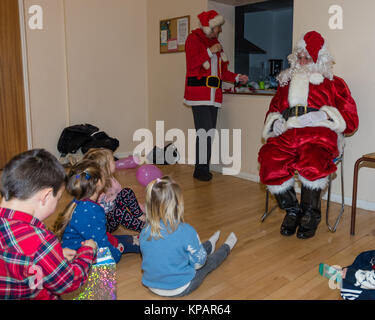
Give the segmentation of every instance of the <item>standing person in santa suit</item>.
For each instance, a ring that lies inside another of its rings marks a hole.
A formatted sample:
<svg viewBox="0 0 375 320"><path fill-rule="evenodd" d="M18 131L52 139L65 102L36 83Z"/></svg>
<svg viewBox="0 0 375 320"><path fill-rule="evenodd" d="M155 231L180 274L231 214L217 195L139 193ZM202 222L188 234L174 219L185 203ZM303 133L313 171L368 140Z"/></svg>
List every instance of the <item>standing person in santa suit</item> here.
<svg viewBox="0 0 375 320"><path fill-rule="evenodd" d="M212 10L203 12L198 15L200 27L192 31L189 35L185 44L186 58L186 76L184 102L187 105L192 106L195 128L198 132L201 128L205 133L212 129L216 129L217 115L218 108L222 106L222 81L247 83L248 79L247 75L241 75L228 71L228 60L217 38L222 31L221 27L224 23L224 18L215 11ZM196 138L196 162L193 177L203 181L208 181L212 179L212 175L209 171L209 164L211 156L211 149L213 136L208 135L206 139L199 139L199 131Z"/></svg>
<svg viewBox="0 0 375 320"><path fill-rule="evenodd" d="M260 149L258 158L260 165L260 179L275 197L281 209L286 210L286 215L281 226L281 234L287 236L292 235L297 231L297 237L303 239L313 237L321 219L321 190L326 187L329 175L337 170L333 161L342 151L344 134L352 134L358 127L359 121L355 102L344 80L334 75L332 69L334 60L327 48L326 41L318 32L312 31L305 34L288 57L290 68L280 73L278 77L279 85L277 92L271 102L266 117L263 133L266 144ZM298 172L301 183L301 203L298 202L294 188L294 171Z"/></svg>

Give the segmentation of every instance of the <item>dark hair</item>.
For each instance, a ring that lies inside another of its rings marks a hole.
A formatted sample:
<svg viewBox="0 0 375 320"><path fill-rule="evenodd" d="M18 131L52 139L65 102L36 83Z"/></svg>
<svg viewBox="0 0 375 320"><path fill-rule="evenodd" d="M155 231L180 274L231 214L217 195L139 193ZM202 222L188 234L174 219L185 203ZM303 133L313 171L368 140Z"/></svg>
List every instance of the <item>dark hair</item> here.
<svg viewBox="0 0 375 320"><path fill-rule="evenodd" d="M90 198L97 190L97 184L102 178L102 174L101 167L95 161L84 159L73 165L69 173L66 187L66 191L77 200L81 200L85 198ZM65 209L63 212L58 215L53 227L53 231L57 237L61 240L66 227L71 219L76 206L76 201L72 201Z"/></svg>
<svg viewBox="0 0 375 320"><path fill-rule="evenodd" d="M45 188L53 188L53 195L56 196L61 187L66 181L66 175L63 167L56 158L54 155L43 149L33 149L17 155L10 160L3 169L0 182L0 193L6 201L8 201L14 198L22 200L26 200L33 196L37 192Z"/></svg>
<svg viewBox="0 0 375 320"><path fill-rule="evenodd" d="M73 165L68 175L67 183L66 187L66 191L76 199L79 200L91 197L96 191L97 184L102 178L102 174L101 167L95 161L84 159Z"/></svg>

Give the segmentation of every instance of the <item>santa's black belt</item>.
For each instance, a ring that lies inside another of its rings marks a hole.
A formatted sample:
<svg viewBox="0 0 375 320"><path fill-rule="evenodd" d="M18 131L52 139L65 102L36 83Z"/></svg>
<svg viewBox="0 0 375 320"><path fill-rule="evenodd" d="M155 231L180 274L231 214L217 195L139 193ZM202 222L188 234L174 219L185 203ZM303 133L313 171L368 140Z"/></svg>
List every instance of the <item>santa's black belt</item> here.
<svg viewBox="0 0 375 320"><path fill-rule="evenodd" d="M319 109L314 108L301 105L297 105L299 106L290 107L282 112L282 114L283 118L287 121L289 117L297 117L307 113L312 112L319 111Z"/></svg>
<svg viewBox="0 0 375 320"><path fill-rule="evenodd" d="M188 77L187 80L187 86L202 86L206 87L213 88L217 89L222 87L222 81L219 77L215 76L209 76L207 77L203 77L199 79L196 77Z"/></svg>

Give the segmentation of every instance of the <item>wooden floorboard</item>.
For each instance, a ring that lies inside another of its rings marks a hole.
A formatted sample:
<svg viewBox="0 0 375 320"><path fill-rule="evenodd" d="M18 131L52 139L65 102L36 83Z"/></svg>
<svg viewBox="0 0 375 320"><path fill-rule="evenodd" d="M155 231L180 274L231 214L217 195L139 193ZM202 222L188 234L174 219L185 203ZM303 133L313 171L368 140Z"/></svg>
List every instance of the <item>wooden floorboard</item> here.
<svg viewBox="0 0 375 320"><path fill-rule="evenodd" d="M301 240L294 237L282 237L279 232L284 213L278 208L261 224L260 219L264 209L265 190L263 185L231 176L224 176L215 172L212 182L200 182L192 178L192 167L185 165L174 165L172 166L160 166L163 173L171 175L182 187L185 201L185 220L197 230L203 242L216 231L222 230L218 245L222 244L231 231L235 232L238 238L237 244L223 265L209 275L197 290L184 299L209 300L213 299L268 300L325 300L340 299L339 290L330 288L328 280L318 275L318 265L322 262L343 266L349 265L360 252L374 249L375 231L375 213L359 209L357 211L356 236L350 236L350 207L345 207L344 215L336 233L329 232L325 224L325 214L314 239ZM142 285L141 256L137 254L126 254L117 265L118 277L117 291L118 299L131 300L165 299L155 295ZM144 202L145 188L136 181L136 169L127 169L116 172L116 177L123 186L132 187L140 202ZM63 209L71 198L65 194L59 204L57 212ZM330 205L332 216L338 213L339 205L334 203ZM136 234L122 228L114 234ZM56 213L47 220L47 225L51 225L56 218ZM325 213L325 201L322 201L322 212ZM271 205L276 202L272 198Z"/></svg>

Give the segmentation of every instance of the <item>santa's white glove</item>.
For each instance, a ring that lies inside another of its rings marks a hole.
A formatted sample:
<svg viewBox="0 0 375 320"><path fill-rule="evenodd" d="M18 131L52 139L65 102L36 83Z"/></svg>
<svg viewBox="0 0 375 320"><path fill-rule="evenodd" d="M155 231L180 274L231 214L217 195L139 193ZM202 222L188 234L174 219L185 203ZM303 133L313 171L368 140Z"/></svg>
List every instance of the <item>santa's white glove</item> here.
<svg viewBox="0 0 375 320"><path fill-rule="evenodd" d="M326 112L322 111L316 111L314 112L310 112L298 117L298 121L301 126L310 126L315 123L323 121L328 119Z"/></svg>
<svg viewBox="0 0 375 320"><path fill-rule="evenodd" d="M276 137L284 133L287 129L286 123L284 119L277 119L273 124L273 131Z"/></svg>

